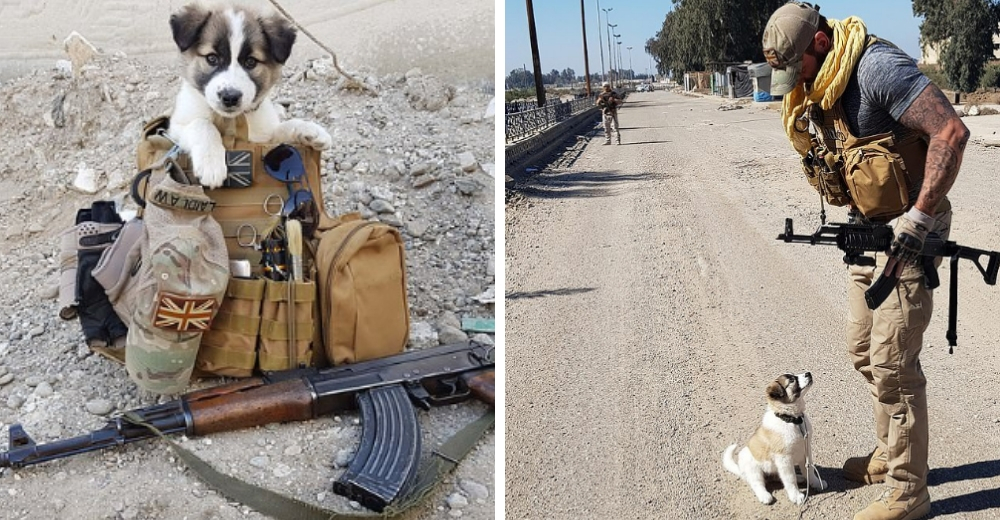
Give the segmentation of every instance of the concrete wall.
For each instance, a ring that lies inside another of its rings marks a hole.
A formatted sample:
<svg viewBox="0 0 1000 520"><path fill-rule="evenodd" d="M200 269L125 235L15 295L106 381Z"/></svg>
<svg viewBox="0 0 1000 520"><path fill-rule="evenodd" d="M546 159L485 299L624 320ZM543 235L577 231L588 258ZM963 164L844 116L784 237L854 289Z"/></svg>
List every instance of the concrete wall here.
<svg viewBox="0 0 1000 520"><path fill-rule="evenodd" d="M598 107L592 107L557 124L536 135L505 147L505 173L518 181L528 175L524 168L537 161L546 161L549 155L579 134L589 131L602 119Z"/></svg>
<svg viewBox="0 0 1000 520"><path fill-rule="evenodd" d="M364 67L381 74L406 71L415 67L451 80L492 81L494 74L494 0L279 0L279 4L310 32L337 53L340 65L350 72ZM179 0L0 0L0 80L15 77L36 68L51 68L56 60L66 58L61 42L73 31L77 31L105 53L123 52L131 57L141 57L170 66L175 63L176 54L168 23L170 13L189 2ZM321 56L324 52L301 33L290 61L294 63ZM245 0L243 4L265 9L272 6L267 0Z"/></svg>

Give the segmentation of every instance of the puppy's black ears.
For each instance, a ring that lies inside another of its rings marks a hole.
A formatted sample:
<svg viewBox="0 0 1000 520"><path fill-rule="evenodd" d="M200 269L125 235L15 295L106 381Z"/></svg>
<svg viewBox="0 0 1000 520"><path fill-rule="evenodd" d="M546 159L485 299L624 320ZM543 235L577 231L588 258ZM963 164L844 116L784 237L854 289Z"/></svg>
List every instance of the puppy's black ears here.
<svg viewBox="0 0 1000 520"><path fill-rule="evenodd" d="M780 400L784 398L786 394L784 387L776 381L769 383L766 389L767 396L772 399L776 400Z"/></svg>
<svg viewBox="0 0 1000 520"><path fill-rule="evenodd" d="M196 44L203 28L211 16L211 12L200 6L196 5L189 5L170 16L170 23L174 40L181 52L184 52Z"/></svg>
<svg viewBox="0 0 1000 520"><path fill-rule="evenodd" d="M280 15L275 14L260 20L262 30L267 41L271 56L277 63L284 64L290 56L292 47L296 39L296 31L290 22Z"/></svg>

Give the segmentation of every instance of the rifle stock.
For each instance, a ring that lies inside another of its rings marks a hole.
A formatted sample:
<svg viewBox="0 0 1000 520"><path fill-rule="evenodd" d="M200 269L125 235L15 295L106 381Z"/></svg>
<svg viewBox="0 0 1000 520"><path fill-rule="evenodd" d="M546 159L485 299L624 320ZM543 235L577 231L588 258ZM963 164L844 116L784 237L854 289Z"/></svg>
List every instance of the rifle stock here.
<svg viewBox="0 0 1000 520"><path fill-rule="evenodd" d="M477 399L490 405L495 405L495 375L494 371L490 370L489 371L471 372L464 373L461 377L466 385Z"/></svg>

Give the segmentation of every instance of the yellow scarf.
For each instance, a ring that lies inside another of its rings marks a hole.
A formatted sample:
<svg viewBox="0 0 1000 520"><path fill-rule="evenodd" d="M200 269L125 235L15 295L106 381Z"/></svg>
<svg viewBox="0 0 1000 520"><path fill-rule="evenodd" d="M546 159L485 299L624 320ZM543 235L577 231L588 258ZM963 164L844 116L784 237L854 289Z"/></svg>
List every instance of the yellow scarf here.
<svg viewBox="0 0 1000 520"><path fill-rule="evenodd" d="M842 21L828 20L834 31L833 47L827 56L809 92L800 84L784 96L782 108L782 123L792 145L804 157L810 149L809 133L796 131L795 122L805 111L808 104L820 103L822 110L829 110L844 92L855 67L865 47L867 36L866 26L860 18L852 16Z"/></svg>

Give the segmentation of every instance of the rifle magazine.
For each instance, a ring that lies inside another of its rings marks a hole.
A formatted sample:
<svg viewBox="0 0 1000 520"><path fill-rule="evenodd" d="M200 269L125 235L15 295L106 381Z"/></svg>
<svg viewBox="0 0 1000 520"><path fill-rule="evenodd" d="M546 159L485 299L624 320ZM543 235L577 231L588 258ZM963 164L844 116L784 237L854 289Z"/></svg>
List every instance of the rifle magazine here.
<svg viewBox="0 0 1000 520"><path fill-rule="evenodd" d="M374 511L381 512L394 500L410 487L416 474L420 455L421 437L416 411L410 401L407 391L399 383L359 393L357 399L362 418L362 441L358 451L347 470L334 484L334 492L357 502Z"/></svg>

